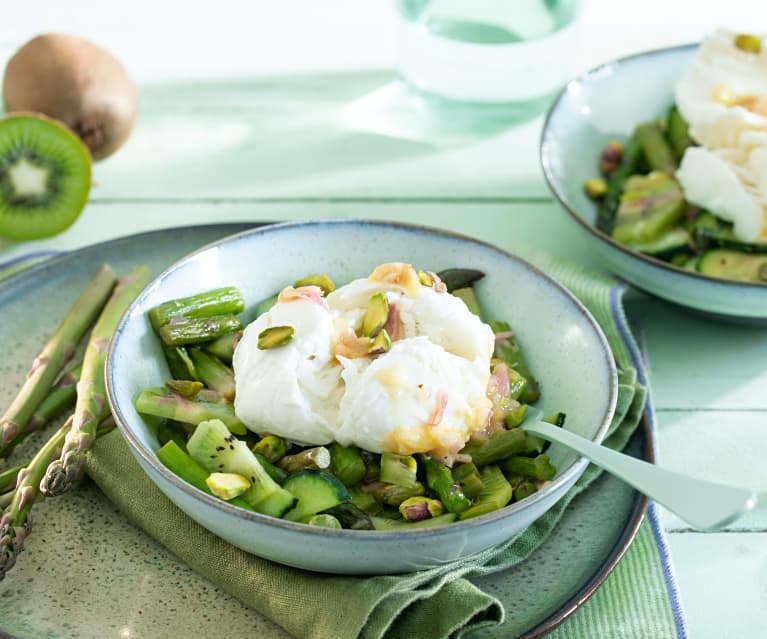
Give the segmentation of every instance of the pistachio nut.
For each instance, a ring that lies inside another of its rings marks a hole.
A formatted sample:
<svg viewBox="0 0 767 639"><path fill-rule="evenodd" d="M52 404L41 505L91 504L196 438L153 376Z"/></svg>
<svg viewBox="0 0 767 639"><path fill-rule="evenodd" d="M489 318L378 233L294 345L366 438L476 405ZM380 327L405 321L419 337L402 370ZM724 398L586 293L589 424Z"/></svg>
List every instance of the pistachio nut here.
<svg viewBox="0 0 767 639"><path fill-rule="evenodd" d="M379 355L387 352L390 350L392 342L386 330L381 330L372 341L368 351L369 355Z"/></svg>
<svg viewBox="0 0 767 639"><path fill-rule="evenodd" d="M331 278L324 274L310 274L294 282L294 288L297 288L305 286L318 286L323 291L323 295L327 295L335 290L335 285Z"/></svg>
<svg viewBox="0 0 767 639"><path fill-rule="evenodd" d="M361 330L362 337L376 337L387 322L389 311L389 305L384 293L375 293L369 300L366 312L362 319Z"/></svg>
<svg viewBox="0 0 767 639"><path fill-rule="evenodd" d="M258 336L258 349L264 350L282 346L290 342L294 335L294 328L291 326L275 326L263 330Z"/></svg>

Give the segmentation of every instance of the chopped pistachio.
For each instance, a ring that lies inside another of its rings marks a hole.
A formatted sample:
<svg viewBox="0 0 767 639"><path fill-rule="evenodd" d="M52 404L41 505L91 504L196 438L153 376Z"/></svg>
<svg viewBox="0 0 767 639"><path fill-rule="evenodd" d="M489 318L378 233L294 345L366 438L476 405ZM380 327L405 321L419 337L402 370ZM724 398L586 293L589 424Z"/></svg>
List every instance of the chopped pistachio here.
<svg viewBox="0 0 767 639"><path fill-rule="evenodd" d="M297 288L304 286L318 286L323 292L325 296L335 290L335 285L331 278L324 274L312 274L298 280L294 283L294 287Z"/></svg>
<svg viewBox="0 0 767 639"><path fill-rule="evenodd" d="M165 382L166 387L185 398L190 399L196 396L200 390L202 390L204 386L201 382L197 381L183 380L172 379Z"/></svg>
<svg viewBox="0 0 767 639"><path fill-rule="evenodd" d="M374 338L368 351L369 355L377 355L385 353L389 351L391 347L391 340L386 330L381 330L375 338Z"/></svg>
<svg viewBox="0 0 767 639"><path fill-rule="evenodd" d="M602 152L600 159L600 170L605 175L609 175L619 167L622 161L623 155L623 147L622 143L616 140L612 140L607 144Z"/></svg>
<svg viewBox="0 0 767 639"><path fill-rule="evenodd" d="M607 194L608 186L606 180L602 178L592 178L584 182L583 188L589 198L596 200L603 198Z"/></svg>
<svg viewBox="0 0 767 639"><path fill-rule="evenodd" d="M362 320L361 331L363 337L376 337L386 324L388 318L389 310L388 302L384 293L378 293L370 297L366 312Z"/></svg>
<svg viewBox="0 0 767 639"><path fill-rule="evenodd" d="M761 50L761 39L759 36L752 34L740 34L735 37L734 43L737 48L748 53L758 54Z"/></svg>
<svg viewBox="0 0 767 639"><path fill-rule="evenodd" d="M419 521L439 516L444 513L444 505L438 500L420 496L416 496L404 500L399 506L399 511L406 520L411 521Z"/></svg>
<svg viewBox="0 0 767 639"><path fill-rule="evenodd" d="M420 282L423 286L430 287L434 285L434 280L432 276L427 272L420 269L417 274Z"/></svg>
<svg viewBox="0 0 767 639"><path fill-rule="evenodd" d="M263 330L258 336L258 348L264 350L282 346L290 342L294 335L294 328L290 326L275 326Z"/></svg>
<svg viewBox="0 0 767 639"><path fill-rule="evenodd" d="M249 489L251 485L250 481L245 477L239 474L231 473L212 473L206 480L206 484L212 493L216 496L225 500L229 500L240 495Z"/></svg>

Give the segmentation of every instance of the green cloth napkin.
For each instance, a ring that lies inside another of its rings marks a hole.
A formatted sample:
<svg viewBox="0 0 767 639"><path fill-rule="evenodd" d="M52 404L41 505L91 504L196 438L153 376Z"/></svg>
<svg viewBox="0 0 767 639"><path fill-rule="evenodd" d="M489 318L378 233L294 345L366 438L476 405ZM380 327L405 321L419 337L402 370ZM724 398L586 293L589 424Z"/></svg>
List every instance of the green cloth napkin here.
<svg viewBox="0 0 767 639"><path fill-rule="evenodd" d="M599 476L600 470L591 465L570 492L557 505L517 537L473 557L414 574L397 576L349 577L313 573L287 567L245 553L202 528L169 501L142 472L117 431L97 440L88 465L88 473L105 494L134 522L199 573L296 636L321 639L476 636L489 637L512 637L526 626L525 611L516 610L513 601L503 601L482 584L497 575L507 579L523 578L524 560L549 537L567 506ZM644 522L635 543L606 584L573 617L555 631L554 637L612 637L651 636L657 639L677 636L653 533ZM590 310L605 332L621 370L618 408L606 445L621 450L637 427L645 403L646 389L637 382L637 375L611 309L611 296L616 280L541 257L537 263L571 289Z"/></svg>

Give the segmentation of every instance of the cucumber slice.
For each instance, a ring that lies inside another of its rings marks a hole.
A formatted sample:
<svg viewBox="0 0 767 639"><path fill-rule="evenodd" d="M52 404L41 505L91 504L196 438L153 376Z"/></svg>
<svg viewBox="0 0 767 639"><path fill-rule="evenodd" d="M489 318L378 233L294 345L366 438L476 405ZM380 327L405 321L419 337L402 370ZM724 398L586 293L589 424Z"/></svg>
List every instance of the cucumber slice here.
<svg viewBox="0 0 767 639"><path fill-rule="evenodd" d="M680 228L674 228L664 234L654 242L644 243L632 243L628 244L629 247L639 252L662 259L670 259L675 256L680 254L691 253L693 243L692 236L687 230Z"/></svg>
<svg viewBox="0 0 767 639"><path fill-rule="evenodd" d="M701 256L697 266L699 272L712 277L730 280L767 284L767 254L752 254L726 249L714 249L708 251Z"/></svg>
<svg viewBox="0 0 767 639"><path fill-rule="evenodd" d="M283 518L293 521L303 521L317 513L331 508L351 499L349 492L340 481L328 473L314 470L304 470L290 475L284 483L284 488L297 498L297 502L294 507L285 514Z"/></svg>

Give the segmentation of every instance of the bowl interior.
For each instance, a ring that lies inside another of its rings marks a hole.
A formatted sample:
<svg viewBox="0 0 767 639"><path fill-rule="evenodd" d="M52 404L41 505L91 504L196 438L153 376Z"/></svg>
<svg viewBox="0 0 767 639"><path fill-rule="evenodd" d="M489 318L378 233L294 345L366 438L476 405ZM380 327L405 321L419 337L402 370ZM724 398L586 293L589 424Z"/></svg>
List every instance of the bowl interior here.
<svg viewBox="0 0 767 639"><path fill-rule="evenodd" d="M675 86L692 59L697 45L688 45L645 53L604 65L569 83L549 114L544 130L541 147L541 157L551 185L562 202L569 206L570 211L589 224L595 223L596 207L583 191L583 181L598 176L598 163L601 152L607 142L615 138L628 138L638 123L655 120L664 115L673 102Z"/></svg>
<svg viewBox="0 0 767 639"><path fill-rule="evenodd" d="M486 318L506 319L514 328L533 372L542 383L542 398L538 405L545 411L567 412L566 428L590 439L601 440L612 416L617 390L614 365L604 337L591 316L567 291L525 262L491 246L479 242L418 227L370 222L318 222L275 226L249 231L204 248L180 261L159 277L141 294L126 313L112 341L107 374L113 411L138 453L160 466L153 453L159 447L151 420L145 420L133 409L133 400L143 388L162 385L169 376L158 338L153 333L145 313L163 301L226 285L239 286L249 306L256 303L308 273L325 272L338 284L368 275L374 267L383 262L406 261L434 271L457 266L480 269L488 275L476 287ZM555 444L550 453L561 477L571 467L578 457Z"/></svg>

